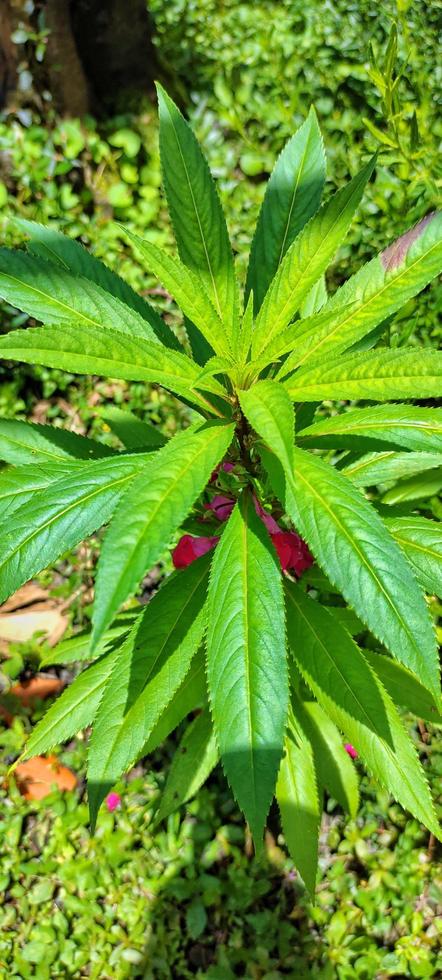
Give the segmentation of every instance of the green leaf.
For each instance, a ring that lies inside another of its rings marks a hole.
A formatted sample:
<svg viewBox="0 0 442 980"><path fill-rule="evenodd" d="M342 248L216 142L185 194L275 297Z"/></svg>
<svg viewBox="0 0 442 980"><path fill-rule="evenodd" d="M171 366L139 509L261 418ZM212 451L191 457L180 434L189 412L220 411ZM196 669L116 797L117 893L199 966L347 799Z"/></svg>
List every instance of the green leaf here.
<svg viewBox="0 0 442 980"><path fill-rule="evenodd" d="M192 660L190 667L181 684L164 710L153 728L138 757L141 758L153 752L158 746L162 745L164 741L189 713L205 705L207 700L204 652L201 648Z"/></svg>
<svg viewBox="0 0 442 980"><path fill-rule="evenodd" d="M238 302L233 259L224 216L214 184L206 161L191 129L173 102L161 86L157 84L160 121L160 151L166 195L181 259L199 278L218 315L225 325L229 337L233 340L238 316Z"/></svg>
<svg viewBox="0 0 442 980"><path fill-rule="evenodd" d="M376 158L373 158L352 180L332 197L307 224L289 248L274 277L263 302L255 324L253 351L253 357L260 356L267 346L291 321L310 290L327 268L350 225L352 218L375 166Z"/></svg>
<svg viewBox="0 0 442 980"><path fill-rule="evenodd" d="M109 651L115 644L115 642L125 637L132 627L135 619L140 613L140 607L124 611L104 635L93 654L91 652L91 630L85 630L59 642L56 646L44 653L39 662L40 669L57 664L63 665L80 662L87 660L95 660L104 653Z"/></svg>
<svg viewBox="0 0 442 980"><path fill-rule="evenodd" d="M394 702L410 711L419 718L435 724L442 724L442 715L438 713L438 708L432 696L413 674L400 664L385 656L370 650L366 648L364 655Z"/></svg>
<svg viewBox="0 0 442 980"><path fill-rule="evenodd" d="M222 356L229 355L229 345L221 319L204 289L201 288L201 280L187 266L150 242L142 239L128 229L124 229L126 235L147 261L149 270L162 282L164 287L170 292L184 313L199 330L216 353Z"/></svg>
<svg viewBox="0 0 442 980"><path fill-rule="evenodd" d="M66 324L62 327L46 327L12 331L7 335L0 338L0 357L10 360L17 360L81 374L95 374L117 378L157 383L177 394L186 397L201 408L220 414L205 398L194 390L193 386L199 374L199 367L185 355L175 351L165 349L142 338L125 336L113 330L103 328L95 329ZM213 379L206 379L205 390L214 391L222 396L225 392L221 385Z"/></svg>
<svg viewBox="0 0 442 980"><path fill-rule="evenodd" d="M203 902L199 899L194 899L187 908L186 913L186 927L189 937L194 940L198 939L205 930L207 922L207 913Z"/></svg>
<svg viewBox="0 0 442 980"><path fill-rule="evenodd" d="M361 487L368 486L373 486L386 483L441 467L442 463L442 454L435 452L397 452L387 451L380 453L371 453L343 467L340 471L357 486Z"/></svg>
<svg viewBox="0 0 442 980"><path fill-rule="evenodd" d="M8 302L29 315L52 325L70 325L74 322L96 330L105 326L125 335L144 338L160 346L154 328L137 312L90 280L74 274L59 266L20 251L0 248L0 296Z"/></svg>
<svg viewBox="0 0 442 980"><path fill-rule="evenodd" d="M412 515L408 517L390 518L385 520L386 526L412 566L417 579L425 590L431 594L435 593L442 599L442 536L441 523Z"/></svg>
<svg viewBox="0 0 442 980"><path fill-rule="evenodd" d="M296 349L290 361L290 370L307 360L334 356L350 347L388 317L392 315L409 300L422 290L442 269L442 212L430 214L362 268L340 288L322 309L323 314L335 312L335 323L314 326L314 322L297 324Z"/></svg>
<svg viewBox="0 0 442 980"><path fill-rule="evenodd" d="M238 341L238 349L237 353L238 361L241 365L246 364L250 353L253 331L253 290L249 293L249 297L243 313Z"/></svg>
<svg viewBox="0 0 442 980"><path fill-rule="evenodd" d="M34 575L55 561L63 554L99 528L109 520L123 490L146 464L146 455L140 454L117 457L86 463L51 484L18 509L0 532L0 603Z"/></svg>
<svg viewBox="0 0 442 980"><path fill-rule="evenodd" d="M81 672L63 693L54 702L33 730L18 761L48 752L54 747L72 738L80 731L92 724L105 688L119 654L117 649L104 656Z"/></svg>
<svg viewBox="0 0 442 980"><path fill-rule="evenodd" d="M257 848L262 837L262 831L273 793L282 752L288 697L288 687L284 646L284 614L280 568L266 529L256 513L251 495L244 493L231 515L214 554L209 591L207 654L208 688L216 736L224 769L234 794L249 823Z"/></svg>
<svg viewBox="0 0 442 980"><path fill-rule="evenodd" d="M328 296L325 278L323 274L311 289L303 301L300 307L300 317L304 319L319 312L327 301Z"/></svg>
<svg viewBox="0 0 442 980"><path fill-rule="evenodd" d="M436 398L440 396L442 381L442 352L429 349L374 350L374 351L343 355L308 368L303 368L286 378L284 383L293 400L305 401L368 399L382 401L405 398ZM285 373L286 365L280 373Z"/></svg>
<svg viewBox="0 0 442 980"><path fill-rule="evenodd" d="M351 410L332 417L323 419L298 432L297 438L298 444L321 448L332 448L349 449L363 447L363 451L382 449L387 442L390 448L401 447L416 451L430 451L442 453L442 409L402 405L384 405Z"/></svg>
<svg viewBox="0 0 442 980"><path fill-rule="evenodd" d="M319 207L326 174L326 164L323 143L315 111L312 107L307 119L287 143L277 160L267 186L251 248L246 286L246 299L252 289L254 294L254 311L257 315L270 284L287 250L307 222Z"/></svg>
<svg viewBox="0 0 442 980"><path fill-rule="evenodd" d="M282 385L269 379L256 382L250 389L238 392L241 407L247 419L256 431L276 454L284 467L291 471L293 467L294 415L289 396Z"/></svg>
<svg viewBox="0 0 442 980"><path fill-rule="evenodd" d="M161 794L160 805L155 816L155 826L193 797L205 782L218 760L218 752L209 711L207 707L189 725L176 750L169 772L165 787Z"/></svg>
<svg viewBox="0 0 442 980"><path fill-rule="evenodd" d="M96 595L93 617L93 639L96 643L119 608L136 589L144 575L165 550L173 534L188 514L193 504L209 481L212 472L225 455L233 436L233 425L209 424L202 425L198 425L179 433L155 454L134 483L132 490L122 498L103 544L99 561L96 582Z"/></svg>
<svg viewBox="0 0 442 980"><path fill-rule="evenodd" d="M261 361L269 364L278 360L286 354L292 354L298 330L299 321L295 321L278 334L274 338L265 348ZM329 323L333 322L334 314L322 310L316 315L305 319L303 323L307 324L311 322L319 323L324 327ZM277 377L283 377L291 371L290 365L292 361L292 356L289 356L283 363L278 372ZM261 363L259 361L251 363ZM285 367L288 363L289 367Z"/></svg>
<svg viewBox="0 0 442 980"><path fill-rule="evenodd" d="M331 614L338 619L339 623L353 636L358 635L365 632L366 628L359 618L352 610L346 607L334 606L328 607L328 609ZM311 582L312 578L311 569L304 575L310 584L317 588L321 583ZM318 568L317 570L320 576L322 574ZM316 568L313 565L313 570Z"/></svg>
<svg viewBox="0 0 442 980"><path fill-rule="evenodd" d="M288 850L312 898L315 891L318 861L318 845L321 816L321 810L318 793L314 756L311 744L303 731L296 714L296 704L295 711L289 710L289 723L284 745L284 753L277 781L276 796L280 811L283 831Z"/></svg>
<svg viewBox="0 0 442 980"><path fill-rule="evenodd" d="M30 423L14 419L0 419L0 458L11 464L19 464L54 463L59 460L64 463L80 460L87 460L115 455L114 450L98 442L54 426Z"/></svg>
<svg viewBox="0 0 442 980"><path fill-rule="evenodd" d="M374 635L385 644L395 657L421 678L422 682L438 697L439 693L439 673L437 651L433 627L423 594L418 586L408 563L376 512L355 486L327 463L300 449L295 449L295 476L287 478L287 509L299 532L306 541L323 570Z"/></svg>
<svg viewBox="0 0 442 980"><path fill-rule="evenodd" d="M429 789L414 747L392 702L351 637L323 607L303 594L300 588L293 583L286 583L288 642L295 662L316 698L334 723L357 749L368 769L397 800L438 837L441 833L434 811Z"/></svg>
<svg viewBox="0 0 442 980"><path fill-rule="evenodd" d="M61 460L59 462L33 465L24 465L16 467L8 466L0 471L0 513L2 521L9 517L24 504L33 498L35 494L79 468L82 464L77 461L66 462Z"/></svg>
<svg viewBox="0 0 442 980"><path fill-rule="evenodd" d="M27 249L37 256L59 265L67 271L90 280L140 315L151 327L159 340L166 346L181 351L181 346L174 334L152 306L142 297L137 294L126 282L88 251L78 242L66 236L50 226L42 226L35 222L20 218L14 218L13 223L31 237Z"/></svg>
<svg viewBox="0 0 442 980"><path fill-rule="evenodd" d="M184 317L184 325L188 341L193 359L202 367L215 353L213 349L202 334L200 330L196 327L194 323L186 317Z"/></svg>
<svg viewBox="0 0 442 980"><path fill-rule="evenodd" d="M411 501L426 499L438 495L442 489L442 468L429 473L421 474L399 482L382 496L381 503L385 505L392 506Z"/></svg>
<svg viewBox="0 0 442 980"><path fill-rule="evenodd" d="M111 406L106 409L102 417L104 421L127 449L133 451L139 449L156 449L165 444L167 440L158 427L140 419L133 413Z"/></svg>
<svg viewBox="0 0 442 980"><path fill-rule="evenodd" d="M264 450L263 459L275 492L301 535L305 539L323 571L377 638L389 648L394 656L419 675L436 697L440 689L437 649L433 628L424 597L417 584L409 565L373 507L346 478L324 461L300 449L294 449L294 469L289 465L282 441L287 425L286 415L272 415L272 429L255 414L254 424L259 434L272 446L272 453Z"/></svg>
<svg viewBox="0 0 442 980"><path fill-rule="evenodd" d="M335 725L317 702L313 701L304 701L301 706L298 698L295 710L296 715L308 737L313 749L315 767L319 786L326 789L330 794L352 818L356 817L359 806L358 776L354 765L344 747L342 736Z"/></svg>
<svg viewBox="0 0 442 980"><path fill-rule="evenodd" d="M121 774L135 762L165 710L180 687L189 669L192 659L201 643L206 623L205 606L210 556L206 554L183 571L170 577L152 599L136 622L119 653L96 719L90 745L88 771L89 805L93 825L100 805L106 794Z"/></svg>

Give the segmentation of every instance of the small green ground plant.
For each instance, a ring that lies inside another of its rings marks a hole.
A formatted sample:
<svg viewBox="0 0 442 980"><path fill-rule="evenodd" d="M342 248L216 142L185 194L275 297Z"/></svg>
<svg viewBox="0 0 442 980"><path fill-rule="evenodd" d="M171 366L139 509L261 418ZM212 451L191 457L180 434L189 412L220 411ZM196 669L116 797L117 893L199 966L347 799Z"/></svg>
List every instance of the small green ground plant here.
<svg viewBox="0 0 442 980"><path fill-rule="evenodd" d="M175 755L157 814L160 821L198 790L219 759L259 851L269 807L276 794L288 847L307 887L314 891L322 797L325 789L354 817L358 806L358 784L350 755L360 754L368 769L434 836L441 836L425 774L395 705L431 721L440 721L440 684L436 635L426 595L442 592L441 527L433 520L369 500L368 488L419 479L442 483L442 410L403 402L436 399L441 392L442 352L379 346L390 317L442 269L442 215L431 213L364 266L328 299L324 275L346 233L376 164L375 157L321 207L326 158L314 110L280 155L269 182L251 249L244 300L240 299L232 250L214 184L195 137L173 102L160 87L160 146L165 189L178 247L179 259L127 230L128 241L183 310L185 334L175 333L143 298L80 246L54 230L21 222L30 239L29 252L0 250L0 296L45 325L11 332L0 340L4 359L161 385L193 410L190 426L166 441L157 429L119 411L109 420L124 447L122 452L68 432L6 420L1 425L1 451L8 466L0 476L3 516L0 601L99 528L108 525L97 568L91 635L76 637L51 654L51 663L85 660L88 665L36 726L21 758L43 753L93 724L88 761L88 791L92 825L108 790L136 761L152 752L185 718L191 718ZM123 607L179 533L173 556L175 570L140 613ZM374 651L355 642L368 631L376 642ZM329 606L317 600L322 589L336 598ZM319 406L334 404L327 418Z"/></svg>

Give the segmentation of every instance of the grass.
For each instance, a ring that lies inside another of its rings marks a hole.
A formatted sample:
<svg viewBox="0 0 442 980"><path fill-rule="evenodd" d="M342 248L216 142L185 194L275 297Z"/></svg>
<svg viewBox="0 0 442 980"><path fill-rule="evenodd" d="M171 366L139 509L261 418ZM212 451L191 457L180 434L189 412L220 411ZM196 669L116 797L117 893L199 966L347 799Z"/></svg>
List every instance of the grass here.
<svg viewBox="0 0 442 980"><path fill-rule="evenodd" d="M195 799L152 834L150 827L173 749L171 742L151 760L148 770L139 767L118 785L122 806L112 813L102 812L94 839L89 834L83 779L86 742L81 736L61 751L60 759L81 777L77 792L62 794L55 792L41 802L26 802L11 782L9 791L1 790L1 827L0 973L16 980L89 977L98 980L185 978L276 980L281 977L351 980L390 977L437 977L442 967L440 951L442 883L433 840L367 779L363 779L363 808L357 821L345 822L332 800L323 824L317 905L313 907L307 900L280 838L268 833L265 858L254 860L242 821L219 770ZM0 738L1 772L19 751L30 722L25 711ZM418 744L435 791L441 788L442 758L435 738Z"/></svg>

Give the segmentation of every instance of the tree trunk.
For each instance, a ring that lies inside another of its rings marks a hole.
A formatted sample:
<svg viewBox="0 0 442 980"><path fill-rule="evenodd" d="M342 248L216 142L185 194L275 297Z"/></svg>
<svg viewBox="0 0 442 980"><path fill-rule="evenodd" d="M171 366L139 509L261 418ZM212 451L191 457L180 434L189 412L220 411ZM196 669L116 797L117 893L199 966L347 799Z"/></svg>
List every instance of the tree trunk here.
<svg viewBox="0 0 442 980"><path fill-rule="evenodd" d="M49 87L56 110L63 115L82 116L88 112L97 114L134 108L134 96L152 93L154 79L158 74L156 53L152 40L153 29L145 0L42 0L31 11L25 0L0 0L0 106L15 108L14 97L17 92L19 62L24 54L33 78L33 96L31 100L40 106L39 93ZM13 32L22 21L30 28L39 29L42 11L44 15L43 26L49 30L44 61L40 64L34 63L32 41L20 48L10 39Z"/></svg>
<svg viewBox="0 0 442 980"><path fill-rule="evenodd" d="M9 108L11 98L15 92L17 83L17 65L18 61L17 52L17 46L11 41L11 35L16 25L14 15L9 0L0 0L0 106Z"/></svg>
<svg viewBox="0 0 442 980"><path fill-rule="evenodd" d="M72 30L70 0L46 0L45 9L45 25L50 32L47 43L45 60L45 64L49 78L49 84L56 110L65 115L82 116L92 109L91 96L88 82L81 62Z"/></svg>
<svg viewBox="0 0 442 980"><path fill-rule="evenodd" d="M110 110L123 106L124 97L134 93L151 93L156 72L156 55L152 40L152 28L145 0L70 0L72 22L77 48L98 108Z"/></svg>

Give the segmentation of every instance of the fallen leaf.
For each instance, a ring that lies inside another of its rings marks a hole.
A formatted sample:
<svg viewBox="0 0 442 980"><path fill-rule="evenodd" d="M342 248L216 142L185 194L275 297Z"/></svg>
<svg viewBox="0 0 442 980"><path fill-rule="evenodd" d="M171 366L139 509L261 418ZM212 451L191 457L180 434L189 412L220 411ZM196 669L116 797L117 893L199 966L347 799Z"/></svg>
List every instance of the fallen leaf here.
<svg viewBox="0 0 442 980"><path fill-rule="evenodd" d="M8 613L31 604L40 600L46 600L48 596L47 592L38 585L31 581L19 589L0 606L0 614Z"/></svg>
<svg viewBox="0 0 442 980"><path fill-rule="evenodd" d="M43 635L50 646L56 645L64 634L68 624L68 618L55 606L48 602L41 604L36 604L29 610L5 614L0 614L0 639L16 643L26 642L37 634Z"/></svg>
<svg viewBox="0 0 442 980"><path fill-rule="evenodd" d="M23 705L27 706L33 701L37 699L44 699L57 693L64 687L64 681L56 677L44 675L38 675L30 680L15 685L10 688L9 694L13 695L21 701Z"/></svg>
<svg viewBox="0 0 442 980"><path fill-rule="evenodd" d="M21 588L0 607L0 649L3 649L3 641L19 643L28 641L36 634L41 634L50 646L55 646L64 634L68 624L68 619L65 613L66 604L58 599L49 597L47 592L35 583L31 581Z"/></svg>
<svg viewBox="0 0 442 980"><path fill-rule="evenodd" d="M17 765L14 773L20 793L28 800L36 800L41 799L53 792L54 784L60 791L71 791L76 787L78 780L74 773L66 767L60 764L56 756L50 755L46 757L38 756Z"/></svg>

